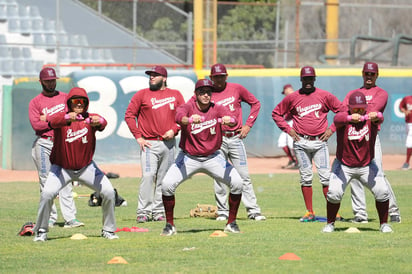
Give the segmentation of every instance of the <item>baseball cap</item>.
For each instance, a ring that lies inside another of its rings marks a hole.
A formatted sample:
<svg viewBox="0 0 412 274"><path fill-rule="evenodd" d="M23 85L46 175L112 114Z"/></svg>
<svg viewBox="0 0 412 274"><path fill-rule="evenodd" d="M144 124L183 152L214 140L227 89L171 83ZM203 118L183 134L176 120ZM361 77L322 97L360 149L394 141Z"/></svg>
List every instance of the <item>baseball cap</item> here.
<svg viewBox="0 0 412 274"><path fill-rule="evenodd" d="M303 67L302 67L300 75L301 77L314 76L314 77L316 76L315 71L315 69L313 67L309 66L305 66Z"/></svg>
<svg viewBox="0 0 412 274"><path fill-rule="evenodd" d="M284 94L286 89L288 88L292 88L292 85L291 84L287 84L283 86L282 94Z"/></svg>
<svg viewBox="0 0 412 274"><path fill-rule="evenodd" d="M363 67L363 72L367 72L378 73L379 69L378 70L378 65L376 63L372 62L366 62Z"/></svg>
<svg viewBox="0 0 412 274"><path fill-rule="evenodd" d="M145 72L148 76L149 75L152 73L156 73L161 75L165 77L167 77L167 70L162 66L153 66L150 70L146 70Z"/></svg>
<svg viewBox="0 0 412 274"><path fill-rule="evenodd" d="M197 88L205 87L209 87L213 88L213 82L211 80L207 79L201 79L197 81L195 86L195 90L199 89Z"/></svg>
<svg viewBox="0 0 412 274"><path fill-rule="evenodd" d="M222 64L215 64L211 67L211 71L210 76L227 75L228 75L226 69L226 67Z"/></svg>
<svg viewBox="0 0 412 274"><path fill-rule="evenodd" d="M354 108L362 108L366 109L367 108L367 104L365 95L361 92L360 91L356 91L352 93L349 98L349 107Z"/></svg>
<svg viewBox="0 0 412 274"><path fill-rule="evenodd" d="M48 80L59 79L56 75L55 69L48 67L41 69L39 76L40 80Z"/></svg>

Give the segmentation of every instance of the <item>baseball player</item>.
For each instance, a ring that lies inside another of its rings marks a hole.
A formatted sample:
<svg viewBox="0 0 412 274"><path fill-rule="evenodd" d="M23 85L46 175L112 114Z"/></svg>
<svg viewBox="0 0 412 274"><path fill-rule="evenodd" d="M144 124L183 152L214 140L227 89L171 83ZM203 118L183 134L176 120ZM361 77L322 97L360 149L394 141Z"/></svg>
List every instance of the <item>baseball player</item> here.
<svg viewBox="0 0 412 274"><path fill-rule="evenodd" d="M34 241L47 241L48 223L52 202L62 188L74 180L78 181L99 193L102 198L103 223L103 227L101 236L108 239L118 239L118 237L114 232L116 229L116 224L114 212L115 204L115 192L112 185L109 180L93 161L93 157L96 143L95 131L103 131L107 124L107 121L99 115L87 112L89 102L86 90L76 87L70 90L67 99L67 108L68 112L61 112L49 118L49 125L54 131L54 145L51 153L50 160L52 165L43 189L41 196L36 225L34 229L35 235Z"/></svg>
<svg viewBox="0 0 412 274"><path fill-rule="evenodd" d="M364 93L356 91L350 94L348 101L349 111L344 111L335 115L334 122L337 129L337 141L336 158L333 163L329 185L329 190L327 196L327 223L322 231L328 233L333 232L335 228L335 219L346 188L351 181L355 178L371 190L375 198L380 224L380 231L384 233L392 232L392 228L387 224L389 201L389 191L382 172L378 167L374 158L376 137L379 129L379 124L383 123L383 118L382 113L372 112L365 115L367 107L367 102Z"/></svg>
<svg viewBox="0 0 412 274"><path fill-rule="evenodd" d="M149 221L164 221L164 209L162 201L161 183L164 176L168 169L175 159L175 137L181 128L175 121L176 108L184 103L183 97L179 91L167 88L167 70L161 66L155 66L145 72L150 77L149 82L149 87L138 91L132 98L125 113L125 120L131 132L136 139L140 149L140 158L142 171L142 175L138 198L137 215L136 222L141 223Z"/></svg>
<svg viewBox="0 0 412 274"><path fill-rule="evenodd" d="M406 136L407 134L406 143L406 160L402 167L403 170L407 170L411 168L409 164L412 153L412 96L407 96L402 99L402 100L399 106L400 111L404 113L405 114L406 130Z"/></svg>
<svg viewBox="0 0 412 274"><path fill-rule="evenodd" d="M330 174L329 153L327 141L332 134L332 132L328 127L327 115L329 111L337 112L342 110L342 104L333 94L315 87L314 83L316 79L315 69L309 65L301 68L300 79L302 83L302 88L285 97L272 111L272 117L279 128L287 133L293 138L295 154L298 160L299 166L301 188L307 212L300 220L302 222L310 222L315 221L315 215L312 203L312 183L313 177L312 162L313 160L317 169L325 198L328 190L329 180ZM293 127L290 126L285 119L285 114L290 114L293 121Z"/></svg>
<svg viewBox="0 0 412 274"><path fill-rule="evenodd" d="M295 156L293 150L293 140L286 132L282 131L279 136L278 141L278 147L282 149L288 157L289 161L287 165L281 168L292 169L298 169L298 164ZM283 93L285 97L286 96L294 92L293 88L290 84L286 84L283 88L282 95ZM290 126L292 127L293 123L292 119L290 118L288 114L287 114L285 118L289 125Z"/></svg>
<svg viewBox="0 0 412 274"><path fill-rule="evenodd" d="M261 214L261 210L257 203L257 199L252 184L248 169L247 156L243 140L248 134L256 120L259 113L261 104L254 95L241 85L234 83L230 83L226 82L228 76L226 68L223 64L215 64L211 67L210 78L215 86L212 95L212 101L216 104L221 105L228 109L233 116L235 116L238 122L236 126L232 127L225 125L223 127L223 140L221 150L227 159L232 163L243 179L243 185L242 200L246 208L249 219L259 221L267 219ZM218 216L216 220L223 221L228 219L229 210L227 204L228 194L226 186L215 180L215 194L218 210ZM242 112L241 103L246 102L250 107L250 112L245 124L242 123Z"/></svg>
<svg viewBox="0 0 412 274"><path fill-rule="evenodd" d="M49 157L53 146L54 134L47 121L49 119L57 114L65 112L67 94L61 92L56 90L56 79L58 79L53 68L46 67L40 71L39 77L39 81L43 88L42 92L30 101L29 106L29 119L32 127L37 135L32 147L32 157L38 172L40 187L40 192L42 192L51 165ZM65 222L63 227L68 228L83 226L84 224L76 219L76 209L72 194L72 184L69 184L59 192L59 197L60 209ZM56 223L58 217L55 204L53 202L49 221L49 227L53 227Z"/></svg>
<svg viewBox="0 0 412 274"><path fill-rule="evenodd" d="M380 87L376 86L376 82L379 72L378 65L373 62L366 62L363 67L362 73L363 77L363 85L360 89L353 90L348 93L343 101L343 105L346 107L348 103L348 99L354 91L360 91L365 95L367 102L367 113L378 112L384 113L388 98L388 93ZM357 180L355 179L351 181L351 192L352 206L355 217L354 217L353 222L360 223L368 223L368 217L366 209L366 203L364 189L362 184ZM401 222L400 212L395 195L389 182L385 175L385 180L388 186L390 194L389 203L389 213L391 222ZM382 163L382 151L379 136L378 134L375 144L375 160L382 173L384 174ZM330 127L333 129L333 125Z"/></svg>
<svg viewBox="0 0 412 274"><path fill-rule="evenodd" d="M207 79L202 79L197 81L195 88L195 96L190 99L187 103L178 108L176 115L176 121L180 124L182 129L180 142L179 146L181 149L173 165L171 166L163 180L162 185L163 202L166 214L166 225L161 235L166 236L170 236L176 234L176 229L174 223L175 190L183 182L196 173L202 172L207 174L230 187L229 202L229 214L227 223L224 232L239 233L240 231L236 221L236 217L241 199L243 182L241 177L237 171L225 158L219 149L222 143L223 126L237 126L236 116L232 115L225 107L212 103L211 99L213 87L213 83Z"/></svg>

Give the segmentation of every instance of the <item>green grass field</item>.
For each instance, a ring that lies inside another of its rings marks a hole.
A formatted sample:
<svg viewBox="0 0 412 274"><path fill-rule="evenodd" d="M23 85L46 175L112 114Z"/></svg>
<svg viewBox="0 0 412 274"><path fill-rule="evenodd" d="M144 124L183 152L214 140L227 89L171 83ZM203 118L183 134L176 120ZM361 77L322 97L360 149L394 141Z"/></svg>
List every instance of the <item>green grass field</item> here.
<svg viewBox="0 0 412 274"><path fill-rule="evenodd" d="M367 197L370 222L366 224L354 224L350 222L337 222L335 233L325 234L320 232L325 223L300 223L299 219L305 212L297 174L252 175L256 194L263 213L269 218L265 221L257 222L248 220L242 204L239 211L238 223L242 233L214 239L208 235L217 230L223 230L225 223L210 219L190 218L188 213L197 203L214 204L213 183L208 176L196 176L179 187L176 194L175 223L178 234L171 237L160 237L164 223L153 222L142 224L135 223L135 212L137 203L138 179L127 178L112 180L113 184L127 201L129 206L116 208L117 227L137 226L150 229L145 233L119 232L120 240L109 241L100 237L102 209L87 206L88 198L77 198L78 219L85 223L85 227L65 230L60 215L59 226L50 229L48 242L32 242L33 237L15 236L25 221L35 221L39 197L38 182L1 183L0 216L1 230L0 259L0 273L110 273L373 273L410 273L412 269L410 261L412 252L411 237L412 201L411 172L395 171L386 173L397 196L402 213L402 224L392 224L395 233L385 234L379 232L379 224L373 198L368 190ZM314 193L314 205L317 215L326 216L325 204L320 185L315 176ZM340 212L343 217L352 218L349 189L347 189ZM129 264L107 264L114 256L122 256ZM295 253L301 260L278 260L284 253ZM81 233L87 236L88 240L70 240L71 235ZM77 194L89 194L93 191L85 187L75 187ZM362 233L344 233L348 227L357 227Z"/></svg>

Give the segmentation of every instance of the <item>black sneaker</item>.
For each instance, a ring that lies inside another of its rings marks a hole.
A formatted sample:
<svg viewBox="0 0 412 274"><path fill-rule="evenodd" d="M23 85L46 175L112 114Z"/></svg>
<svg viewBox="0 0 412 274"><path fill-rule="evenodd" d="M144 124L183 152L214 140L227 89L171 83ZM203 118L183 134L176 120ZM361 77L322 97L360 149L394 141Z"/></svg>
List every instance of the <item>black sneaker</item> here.
<svg viewBox="0 0 412 274"><path fill-rule="evenodd" d="M161 234L159 235L164 236L171 236L177 234L177 232L175 226L171 225L170 223L166 223L166 225Z"/></svg>
<svg viewBox="0 0 412 274"><path fill-rule="evenodd" d="M394 215L390 216L390 222L401 223L401 217L398 215Z"/></svg>
<svg viewBox="0 0 412 274"><path fill-rule="evenodd" d="M239 233L240 233L240 230L237 224L236 225L236 221L235 221L231 223L226 225L225 230L224 228L224 232Z"/></svg>
<svg viewBox="0 0 412 274"><path fill-rule="evenodd" d="M351 221L354 223L368 223L368 220L358 216L357 216Z"/></svg>

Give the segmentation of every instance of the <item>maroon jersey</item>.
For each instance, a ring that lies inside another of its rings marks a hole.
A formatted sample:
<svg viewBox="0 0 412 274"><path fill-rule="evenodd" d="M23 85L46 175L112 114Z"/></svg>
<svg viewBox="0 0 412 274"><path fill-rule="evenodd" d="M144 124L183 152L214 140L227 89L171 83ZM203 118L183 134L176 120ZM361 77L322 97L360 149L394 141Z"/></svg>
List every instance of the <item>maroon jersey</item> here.
<svg viewBox="0 0 412 274"><path fill-rule="evenodd" d="M337 140L336 158L342 162L345 165L352 167L360 167L367 166L375 156L375 143L379 125L383 122L383 117L379 119L379 121L372 123L370 119L363 122L356 123L352 123L347 120L348 112L340 112L334 116L334 122L336 126Z"/></svg>
<svg viewBox="0 0 412 274"><path fill-rule="evenodd" d="M152 91L148 88L139 91L133 96L125 114L125 120L131 132L136 139L141 137L150 138L155 138L163 135L171 129L177 134L180 128L175 122L176 108L184 103L184 99L180 92L177 90L167 88L163 90ZM137 125L136 122L136 117L137 119Z"/></svg>
<svg viewBox="0 0 412 274"><path fill-rule="evenodd" d="M400 103L399 108L403 108L410 111L408 115L405 115L405 122L408 123L412 123L412 96L405 96Z"/></svg>
<svg viewBox="0 0 412 274"><path fill-rule="evenodd" d="M367 112L381 112L383 115L388 99L388 93L384 90L381 88L377 86L376 86L369 89L364 88L364 87L350 91L345 97L343 101L343 105L347 108L348 102L350 97L353 92L358 91L362 92L365 95L367 103Z"/></svg>
<svg viewBox="0 0 412 274"><path fill-rule="evenodd" d="M181 137L179 147L188 154L195 156L207 156L212 154L220 148L222 143L222 127L218 120L218 118L225 116L230 116L234 118L236 123L236 118L223 106L212 103L206 112L202 112L197 106L195 97L192 97L188 102L177 109L176 120L179 124L184 116L191 117L194 113L204 117L204 121L198 124L190 123L187 125L181 125Z"/></svg>
<svg viewBox="0 0 412 274"><path fill-rule="evenodd" d="M298 91L292 93L284 98L275 108L272 112L272 117L279 128L287 133L292 129L284 118L286 114L290 114L293 121L293 128L297 133L302 135L317 136L324 133L328 126L327 115L330 110L336 113L343 110L341 102L331 93L316 87L315 91L310 94L305 94Z"/></svg>
<svg viewBox="0 0 412 274"><path fill-rule="evenodd" d="M52 117L49 123L54 131L54 143L50 157L51 163L58 165L65 169L78 170L88 165L92 160L94 155L96 142L95 134L97 130L102 131L107 126L107 121L104 119L99 127L93 127L83 121L85 120L68 123L65 117L65 113L60 112ZM72 89L68 96L68 100L75 96L79 96L88 98L87 93L80 93L81 89ZM100 116L96 114L87 113L87 105L83 114L81 115L85 118L92 116Z"/></svg>
<svg viewBox="0 0 412 274"><path fill-rule="evenodd" d="M231 112L231 116L236 117L237 121L237 125L233 127L230 127L226 125L223 126L223 130L227 131L231 131L239 129L242 127L242 112L241 103L244 102L250 105L250 113L245 123L245 125L252 127L256 120L260 110L261 105L258 99L250 92L246 88L239 84L233 83L226 83L226 86L224 90L219 92L214 91L212 94L212 100L215 104L224 106Z"/></svg>
<svg viewBox="0 0 412 274"><path fill-rule="evenodd" d="M32 99L29 104L29 118L31 125L35 132L37 136L49 137L53 137L53 130L51 130L47 121L41 121L40 118L41 115L46 115L48 121L55 115L59 113L65 113L66 107L66 100L67 94L57 91L57 94L51 97L46 96L42 93L41 93Z"/></svg>

